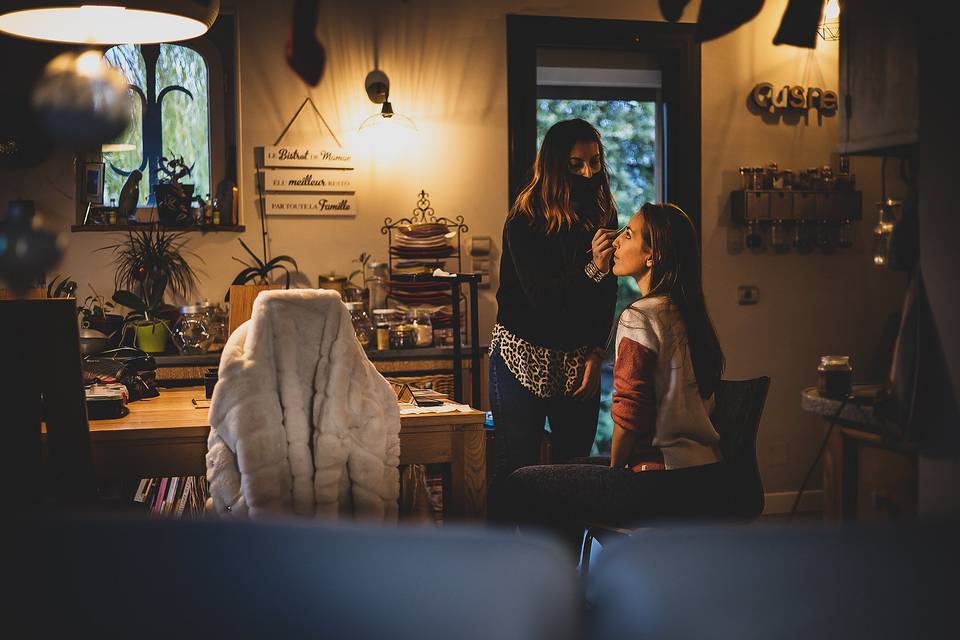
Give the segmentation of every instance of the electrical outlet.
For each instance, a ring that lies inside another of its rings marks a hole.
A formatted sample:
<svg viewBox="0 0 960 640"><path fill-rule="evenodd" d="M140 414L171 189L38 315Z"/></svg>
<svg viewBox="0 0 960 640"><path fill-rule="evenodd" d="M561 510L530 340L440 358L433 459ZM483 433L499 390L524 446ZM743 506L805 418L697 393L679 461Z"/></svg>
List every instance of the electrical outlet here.
<svg viewBox="0 0 960 640"><path fill-rule="evenodd" d="M750 305L757 304L759 300L759 287L752 285L742 285L738 287L738 304L743 305Z"/></svg>

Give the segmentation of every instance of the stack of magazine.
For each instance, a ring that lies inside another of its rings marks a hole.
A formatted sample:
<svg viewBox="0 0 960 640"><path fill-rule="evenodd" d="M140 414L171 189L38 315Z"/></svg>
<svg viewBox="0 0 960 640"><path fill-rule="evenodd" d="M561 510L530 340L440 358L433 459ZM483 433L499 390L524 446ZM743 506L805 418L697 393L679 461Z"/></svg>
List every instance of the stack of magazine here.
<svg viewBox="0 0 960 640"><path fill-rule="evenodd" d="M206 476L174 476L158 478L145 478L141 479L133 496L133 502L142 505L150 514L166 515L177 517L195 517L203 514L205 502L209 494Z"/></svg>

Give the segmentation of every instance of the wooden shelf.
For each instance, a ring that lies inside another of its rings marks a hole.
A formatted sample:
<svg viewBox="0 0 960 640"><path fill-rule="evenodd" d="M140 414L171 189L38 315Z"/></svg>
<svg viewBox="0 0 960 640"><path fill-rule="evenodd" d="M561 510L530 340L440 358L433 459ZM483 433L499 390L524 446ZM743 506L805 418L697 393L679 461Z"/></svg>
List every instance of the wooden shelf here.
<svg viewBox="0 0 960 640"><path fill-rule="evenodd" d="M177 231L198 232L202 233L211 232L245 232L245 225L208 225L183 227L161 226L159 228L165 231ZM151 226L147 224L141 225L71 225L71 232L123 232L149 228Z"/></svg>

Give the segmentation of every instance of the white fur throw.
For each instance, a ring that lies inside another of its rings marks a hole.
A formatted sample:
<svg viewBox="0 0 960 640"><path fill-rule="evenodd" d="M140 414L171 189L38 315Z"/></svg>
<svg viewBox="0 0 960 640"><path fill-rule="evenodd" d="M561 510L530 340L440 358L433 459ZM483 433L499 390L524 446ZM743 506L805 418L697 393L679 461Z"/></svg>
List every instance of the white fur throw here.
<svg viewBox="0 0 960 640"><path fill-rule="evenodd" d="M265 291L255 299L251 319L236 329L225 344L210 410L210 431L206 461L211 497L206 507L225 515L251 516L288 513L333 518L344 516L391 523L397 516L400 417L395 392L367 358L356 338L349 313L336 291L302 289Z"/></svg>

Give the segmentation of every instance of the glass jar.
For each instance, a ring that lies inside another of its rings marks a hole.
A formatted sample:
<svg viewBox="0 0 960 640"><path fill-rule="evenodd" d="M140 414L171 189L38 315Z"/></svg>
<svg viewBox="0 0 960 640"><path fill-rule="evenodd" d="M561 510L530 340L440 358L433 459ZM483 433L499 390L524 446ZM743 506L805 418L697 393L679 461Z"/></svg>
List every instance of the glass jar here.
<svg viewBox="0 0 960 640"><path fill-rule="evenodd" d="M853 247L853 232L852 221L849 219L841 219L838 232L838 246L845 248Z"/></svg>
<svg viewBox="0 0 960 640"><path fill-rule="evenodd" d="M740 190L750 190L752 187L752 168L743 166L738 168L740 179Z"/></svg>
<svg viewBox="0 0 960 640"><path fill-rule="evenodd" d="M208 350L213 350L218 347L222 348L226 340L228 318L226 313L219 303L212 303L205 299L203 302L198 304L203 310L207 317L207 329L210 336L211 340Z"/></svg>
<svg viewBox="0 0 960 640"><path fill-rule="evenodd" d="M192 305L179 308L181 315L174 327L172 335L173 341L182 355L193 355L206 353L207 349L213 339L209 329L209 318L204 308L199 305Z"/></svg>
<svg viewBox="0 0 960 640"><path fill-rule="evenodd" d="M371 309L381 309L386 307L387 283L389 279L388 266L387 262L369 262L368 266L370 273L365 282L365 286L369 292L369 304Z"/></svg>
<svg viewBox="0 0 960 640"><path fill-rule="evenodd" d="M377 350L385 351L390 349L390 332L391 328L400 324L401 313L397 309L383 308L375 308L372 313L376 335L376 346Z"/></svg>
<svg viewBox="0 0 960 640"><path fill-rule="evenodd" d="M818 392L821 396L834 399L844 399L850 394L852 387L852 369L849 356L821 356L818 368Z"/></svg>
<svg viewBox="0 0 960 640"><path fill-rule="evenodd" d="M747 247L754 250L762 249L763 239L759 224L755 221L752 220L747 222L745 241Z"/></svg>
<svg viewBox="0 0 960 640"><path fill-rule="evenodd" d="M751 188L754 190L760 190L764 189L763 180L764 182L764 169L758 166L752 168L751 177Z"/></svg>
<svg viewBox="0 0 960 640"><path fill-rule="evenodd" d="M366 349L370 347L374 340L374 330L373 325L364 307L363 302L347 302L345 304L350 312L352 324L358 341L362 348Z"/></svg>
<svg viewBox="0 0 960 640"><path fill-rule="evenodd" d="M416 330L413 325L405 323L400 323L391 327L389 331L389 340L391 349L406 349L416 347Z"/></svg>
<svg viewBox="0 0 960 640"><path fill-rule="evenodd" d="M431 347L434 343L433 330L431 316L430 312L422 309L410 309L405 315L405 322L415 328L415 343L417 347Z"/></svg>

